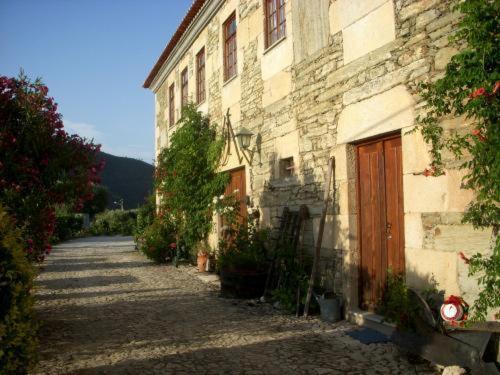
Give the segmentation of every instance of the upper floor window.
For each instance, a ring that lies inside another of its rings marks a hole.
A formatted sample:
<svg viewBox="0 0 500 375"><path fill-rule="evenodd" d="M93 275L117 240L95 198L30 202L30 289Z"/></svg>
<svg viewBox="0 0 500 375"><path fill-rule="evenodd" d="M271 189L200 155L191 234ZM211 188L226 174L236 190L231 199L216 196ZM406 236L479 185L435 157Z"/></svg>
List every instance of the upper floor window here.
<svg viewBox="0 0 500 375"><path fill-rule="evenodd" d="M196 98L198 104L204 101L206 96L205 95L205 50L206 49L202 48L196 57L196 75L197 85Z"/></svg>
<svg viewBox="0 0 500 375"><path fill-rule="evenodd" d="M223 28L224 32L224 80L228 80L237 74L237 55L236 32L236 13L233 13L224 24Z"/></svg>
<svg viewBox="0 0 500 375"><path fill-rule="evenodd" d="M265 9L266 23L265 21L266 29L266 47L269 47L286 35L286 29L285 6L285 0L265 0L266 5Z"/></svg>
<svg viewBox="0 0 500 375"><path fill-rule="evenodd" d="M188 102L188 69L187 67L182 71L181 76L181 110Z"/></svg>
<svg viewBox="0 0 500 375"><path fill-rule="evenodd" d="M175 98L175 87L173 82L172 84L169 88L169 125L172 126L175 124L175 106L174 102Z"/></svg>

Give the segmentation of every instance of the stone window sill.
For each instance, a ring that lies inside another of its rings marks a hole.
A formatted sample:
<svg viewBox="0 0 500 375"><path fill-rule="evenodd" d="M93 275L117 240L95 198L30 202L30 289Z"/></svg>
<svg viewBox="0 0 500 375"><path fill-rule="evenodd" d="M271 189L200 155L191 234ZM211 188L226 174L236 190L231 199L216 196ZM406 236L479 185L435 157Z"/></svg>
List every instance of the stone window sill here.
<svg viewBox="0 0 500 375"><path fill-rule="evenodd" d="M286 35L285 35L271 45L266 48L263 53L263 55L267 54L269 51L273 49L279 45L281 45L284 40L286 40Z"/></svg>
<svg viewBox="0 0 500 375"><path fill-rule="evenodd" d="M223 87L227 86L227 85L235 80L238 76L238 74L235 74L235 75L223 82Z"/></svg>
<svg viewBox="0 0 500 375"><path fill-rule="evenodd" d="M291 176L293 177L287 177L280 179L275 179L270 181L270 185L275 188L290 187L292 187L300 185L300 184L296 176Z"/></svg>

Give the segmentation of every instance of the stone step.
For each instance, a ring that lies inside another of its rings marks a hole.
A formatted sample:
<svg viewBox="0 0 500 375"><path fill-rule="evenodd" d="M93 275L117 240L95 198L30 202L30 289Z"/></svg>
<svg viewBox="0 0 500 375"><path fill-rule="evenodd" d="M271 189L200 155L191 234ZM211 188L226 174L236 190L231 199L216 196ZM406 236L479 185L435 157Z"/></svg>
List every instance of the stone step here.
<svg viewBox="0 0 500 375"><path fill-rule="evenodd" d="M396 328L394 324L384 321L384 317L380 315L373 313L357 309L350 312L349 316L349 320L353 323L373 329L389 337L390 337Z"/></svg>

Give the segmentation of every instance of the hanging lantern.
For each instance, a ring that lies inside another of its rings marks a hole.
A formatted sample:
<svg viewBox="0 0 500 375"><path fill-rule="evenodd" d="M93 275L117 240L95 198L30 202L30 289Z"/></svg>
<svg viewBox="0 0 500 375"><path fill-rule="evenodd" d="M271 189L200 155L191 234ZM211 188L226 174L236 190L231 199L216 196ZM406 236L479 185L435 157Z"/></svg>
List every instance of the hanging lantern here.
<svg viewBox="0 0 500 375"><path fill-rule="evenodd" d="M237 138L242 149L248 149L250 145L251 138L254 134L254 133L244 127L241 127L235 135L236 139Z"/></svg>

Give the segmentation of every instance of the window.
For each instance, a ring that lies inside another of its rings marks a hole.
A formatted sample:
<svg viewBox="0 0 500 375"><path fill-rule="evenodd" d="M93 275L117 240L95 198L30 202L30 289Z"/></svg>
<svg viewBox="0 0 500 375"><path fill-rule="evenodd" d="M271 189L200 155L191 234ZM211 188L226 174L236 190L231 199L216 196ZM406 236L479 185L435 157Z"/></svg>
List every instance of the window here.
<svg viewBox="0 0 500 375"><path fill-rule="evenodd" d="M294 171L295 167L294 164L293 157L288 157L290 158L281 159L279 162L279 170L280 168L279 174L282 179L294 176Z"/></svg>
<svg viewBox="0 0 500 375"><path fill-rule="evenodd" d="M175 124L175 106L174 102L175 98L175 89L174 82L169 88L169 125L172 126Z"/></svg>
<svg viewBox="0 0 500 375"><path fill-rule="evenodd" d="M286 29L285 6L285 0L265 0L265 12L266 20L265 24L266 40L266 48L269 47L286 35Z"/></svg>
<svg viewBox="0 0 500 375"><path fill-rule="evenodd" d="M205 50L206 49L202 48L196 57L196 73L197 87L197 91L196 96L198 104L205 100Z"/></svg>
<svg viewBox="0 0 500 375"><path fill-rule="evenodd" d="M233 13L224 24L224 80L227 80L233 77L237 74L237 56L236 33L236 15L237 14Z"/></svg>
<svg viewBox="0 0 500 375"><path fill-rule="evenodd" d="M188 102L188 71L187 67L182 71L181 76L181 110Z"/></svg>

